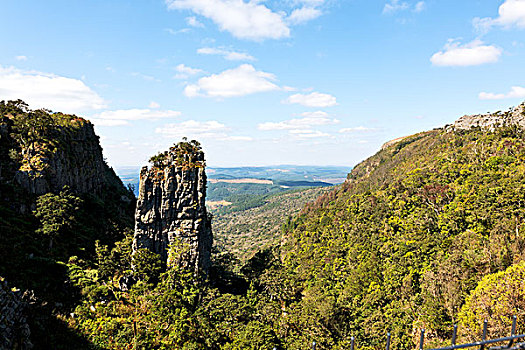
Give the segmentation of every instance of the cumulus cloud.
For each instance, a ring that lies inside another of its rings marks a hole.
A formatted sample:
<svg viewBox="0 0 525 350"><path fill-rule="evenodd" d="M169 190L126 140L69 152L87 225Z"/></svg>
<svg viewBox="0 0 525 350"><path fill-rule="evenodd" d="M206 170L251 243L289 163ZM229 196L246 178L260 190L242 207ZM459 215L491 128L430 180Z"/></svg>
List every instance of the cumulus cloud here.
<svg viewBox="0 0 525 350"><path fill-rule="evenodd" d="M482 92L479 94L479 98L483 100L497 100L511 98L525 98L525 87L515 86L513 86L509 92L505 93L498 93L500 94L492 93Z"/></svg>
<svg viewBox="0 0 525 350"><path fill-rule="evenodd" d="M15 59L18 61L27 61L28 57L27 59L27 56L21 55L17 56L15 56Z"/></svg>
<svg viewBox="0 0 525 350"><path fill-rule="evenodd" d="M267 131L274 130L300 130L309 129L315 126L324 125L335 124L339 122L339 120L331 118L329 116L326 112L320 111L314 112L306 112L301 114L302 118L298 118L275 123L276 122L268 122L259 124L258 127L259 130Z"/></svg>
<svg viewBox="0 0 525 350"><path fill-rule="evenodd" d="M128 125L130 121L145 120L156 120L170 118L175 118L180 116L182 112L170 110L135 109L127 109L125 110L120 110L106 111L93 115L90 119L93 123L99 126L119 126Z"/></svg>
<svg viewBox="0 0 525 350"><path fill-rule="evenodd" d="M165 0L169 9L189 10L197 14L210 19L217 25L221 31L227 31L237 38L250 40L279 39L289 37L290 33L290 29L285 22L282 14L274 12L267 7L257 1L244 2L243 0Z"/></svg>
<svg viewBox="0 0 525 350"><path fill-rule="evenodd" d="M246 136L232 136L228 135L229 128L225 125L217 121L204 121L204 122L192 120L189 120L178 123L167 124L156 129L155 132L171 138L179 138L183 137L203 139L215 139L225 141L251 141L253 138Z"/></svg>
<svg viewBox="0 0 525 350"><path fill-rule="evenodd" d="M314 7L305 7L307 6L293 10L292 13L287 17L287 22L294 25L305 23L318 17L322 15L322 11Z"/></svg>
<svg viewBox="0 0 525 350"><path fill-rule="evenodd" d="M289 97L283 102L291 104L298 104L309 107L317 107L315 108L324 107L328 107L337 105L336 97L331 95L317 92L313 92L309 94L295 94Z"/></svg>
<svg viewBox="0 0 525 350"><path fill-rule="evenodd" d="M199 74L205 72L201 69L189 67L183 64L180 64L175 67L175 69L178 73L173 77L176 79L186 79L190 77L191 76Z"/></svg>
<svg viewBox="0 0 525 350"><path fill-rule="evenodd" d="M76 79L59 76L53 74L34 71L28 71L19 69L12 67L4 67L0 66L0 99L9 100L21 99L28 103L31 108L44 108L69 113L73 113L92 110L101 109L106 107L106 103L103 98L86 85L83 81Z"/></svg>
<svg viewBox="0 0 525 350"><path fill-rule="evenodd" d="M189 97L204 96L222 98L242 96L255 93L271 91L281 89L272 81L276 81L276 77L272 74L256 70L252 65L244 64L236 68L224 71L218 74L214 74L206 77L200 78L196 84L187 85L184 91L185 95Z"/></svg>
<svg viewBox="0 0 525 350"><path fill-rule="evenodd" d="M473 66L497 62L502 54L502 49L492 45L486 45L480 40L475 40L469 43L462 45L460 42L450 39L442 51L435 53L430 59L433 65L440 66Z"/></svg>
<svg viewBox="0 0 525 350"><path fill-rule="evenodd" d="M204 26L204 24L197 20L197 18L193 16L186 18L186 22L189 26L197 28L203 28Z"/></svg>
<svg viewBox="0 0 525 350"><path fill-rule="evenodd" d="M246 53L229 50L221 48L215 48L206 47L197 49L197 53L207 55L218 55L223 56L226 60L237 61L235 60L242 61L252 61L256 60L254 57Z"/></svg>
<svg viewBox="0 0 525 350"><path fill-rule="evenodd" d="M525 0L506 0L499 8L498 12L499 16L495 18L475 18L473 21L474 26L480 31L484 32L495 26L499 26L503 27L508 28L512 27L525 28Z"/></svg>

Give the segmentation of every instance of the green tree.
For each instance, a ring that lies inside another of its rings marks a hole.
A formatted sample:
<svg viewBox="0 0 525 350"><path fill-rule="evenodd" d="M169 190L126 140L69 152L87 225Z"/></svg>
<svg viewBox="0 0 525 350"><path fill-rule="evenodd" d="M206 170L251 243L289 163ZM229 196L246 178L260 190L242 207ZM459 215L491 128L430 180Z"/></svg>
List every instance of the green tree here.
<svg viewBox="0 0 525 350"><path fill-rule="evenodd" d="M53 244L56 239L67 231L72 229L76 222L75 214L79 209L82 200L72 194L66 185L61 192L57 194L49 193L42 195L37 198L36 207L34 214L41 222L41 227L36 231L49 238L49 250L53 249Z"/></svg>

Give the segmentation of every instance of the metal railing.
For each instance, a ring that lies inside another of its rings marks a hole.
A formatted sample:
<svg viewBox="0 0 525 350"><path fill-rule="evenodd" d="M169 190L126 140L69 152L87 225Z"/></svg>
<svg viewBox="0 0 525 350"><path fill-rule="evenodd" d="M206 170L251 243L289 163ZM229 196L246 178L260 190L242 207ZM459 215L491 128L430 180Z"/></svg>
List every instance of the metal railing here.
<svg viewBox="0 0 525 350"><path fill-rule="evenodd" d="M471 348L479 348L479 350L514 350L525 349L525 341L519 342L516 341L525 338L525 334L517 335L516 332L516 325L517 317L513 316L510 336L493 339L487 339L488 320L484 320L482 338L479 342L460 344L456 344L458 326L454 325L452 337L450 346L438 348L432 348L426 350L451 350ZM420 338L418 350L424 350L425 331L423 328L420 333ZM391 334L387 332L386 345L386 350L390 350L391 338ZM355 350L355 338L351 337L350 350ZM316 350L318 344L314 341L311 345L311 350ZM495 344L497 343L505 343L504 345L490 346L491 344Z"/></svg>

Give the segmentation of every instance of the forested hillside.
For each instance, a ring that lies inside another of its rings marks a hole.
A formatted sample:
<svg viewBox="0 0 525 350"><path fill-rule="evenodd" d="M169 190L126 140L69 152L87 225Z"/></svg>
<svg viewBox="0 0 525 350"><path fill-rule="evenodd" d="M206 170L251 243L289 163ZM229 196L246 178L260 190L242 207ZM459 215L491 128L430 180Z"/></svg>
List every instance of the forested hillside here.
<svg viewBox="0 0 525 350"><path fill-rule="evenodd" d="M394 348L411 348L416 340L417 329L424 328L433 343L438 343L448 337L455 321L471 327L463 332L471 337L479 336L482 314L501 323L505 319L509 325L512 312L518 314L518 323L524 326L522 286L500 294L487 293L485 302L465 304L465 300L484 276L501 271L523 260L525 239L525 143L523 131L513 125L486 131L475 128L468 131L439 129L410 136L384 149L355 167L342 187L307 206L285 234L287 242L282 252L283 268L297 299L286 302L290 326L302 331L296 335L302 339L306 333L320 340L328 348L348 342L350 335L356 336L359 344L382 347L386 331L392 332ZM487 310L491 300L505 297L503 293L514 293L516 298L511 307Z"/></svg>
<svg viewBox="0 0 525 350"><path fill-rule="evenodd" d="M244 194L244 198L250 203L254 203L253 207L243 208L227 206L210 211L215 217L212 223L216 248L217 252L226 253L231 253L243 263L254 255L257 251L280 244L281 228L284 222L291 217L296 215L303 208L305 204L332 190L332 187L314 188L295 190L269 195L254 195Z"/></svg>
<svg viewBox="0 0 525 350"><path fill-rule="evenodd" d="M132 254L128 218L122 204L125 189L116 197L91 196L65 188L38 195L21 196L25 190L14 182L2 182L2 198L19 198L17 204L34 199L30 212L2 200L0 274L8 279L1 284L35 291L36 299L26 295L26 314L19 319L28 321L34 348L72 349L305 349L315 340L319 349L348 349L352 335L361 349L383 349L386 332L392 332L392 348L413 349L418 339L418 329L426 328L427 346L442 345L449 338L453 323L459 322L462 341L478 338L483 318L489 318L489 336L503 336L507 330L512 315L518 315L518 332L525 332L524 254L525 238L525 142L523 129L515 125L500 123L496 127L463 129L451 127L424 132L391 142L376 154L354 168L345 183L305 206L299 215L282 223L283 234L279 242L258 252L238 268L235 257L223 251L214 252L209 275L198 275L179 265L163 270L159 255L144 249ZM19 171L24 158L11 157L25 152L8 152L17 147L12 138L1 136L3 150L2 177ZM17 130L12 120L34 112L22 108L19 117L11 112L2 119L10 135ZM169 253L175 262L184 249L173 246ZM6 290L3 297L19 301ZM253 212L252 226L259 225Z"/></svg>
<svg viewBox="0 0 525 350"><path fill-rule="evenodd" d="M25 308L25 317L30 325L31 339L36 348L48 349L82 347L84 343L81 336L68 330L63 318L80 299L79 289L70 283L68 262L75 260L91 260L95 255L96 242L111 244L129 234L133 224L134 196L125 187L109 166L105 163L97 137L90 122L80 117L42 110L31 110L24 102L20 101L0 102L0 276L11 287L25 292L25 300L32 306ZM7 343L6 347L10 348L15 345Z"/></svg>

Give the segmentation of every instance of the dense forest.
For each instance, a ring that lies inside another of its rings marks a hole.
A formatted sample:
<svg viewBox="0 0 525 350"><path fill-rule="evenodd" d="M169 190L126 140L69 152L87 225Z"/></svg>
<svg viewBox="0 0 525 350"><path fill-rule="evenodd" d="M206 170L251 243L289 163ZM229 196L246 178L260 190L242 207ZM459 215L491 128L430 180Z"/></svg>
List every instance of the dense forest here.
<svg viewBox="0 0 525 350"><path fill-rule="evenodd" d="M35 290L36 302L28 310L39 310L41 316L31 323L31 339L36 348L151 349L303 349L315 340L319 349L348 349L352 335L361 349L383 349L386 332L392 332L392 346L397 349L413 348L421 328L427 329L428 346L443 344L449 337L454 323L459 323L462 340L479 336L483 319L490 319L489 337L507 332L512 314L518 316L518 331L523 333L525 325L524 263L525 227L525 141L523 131L516 126L505 126L489 131L473 128L469 130L437 129L408 137L386 147L354 168L345 183L304 207L300 214L282 223L282 239L274 246L259 251L238 269L234 256L220 252L214 253L212 271L206 276L199 276L176 265L164 272L157 255L145 251L131 255L131 228L125 210L103 222L97 218L99 206L112 201L77 194L68 188L36 197L32 213L17 215L2 198L0 274L18 288Z"/></svg>

